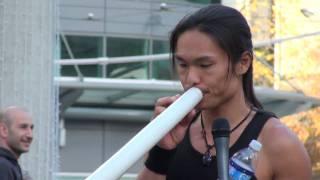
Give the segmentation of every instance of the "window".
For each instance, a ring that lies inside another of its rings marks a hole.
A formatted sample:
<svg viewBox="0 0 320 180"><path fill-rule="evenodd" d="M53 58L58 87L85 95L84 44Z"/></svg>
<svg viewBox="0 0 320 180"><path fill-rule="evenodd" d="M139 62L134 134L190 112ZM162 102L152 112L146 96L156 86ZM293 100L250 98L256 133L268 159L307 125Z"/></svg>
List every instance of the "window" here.
<svg viewBox="0 0 320 180"><path fill-rule="evenodd" d="M169 53L169 43L165 40L151 40L132 38L109 37L83 36L69 35L65 37L75 59L91 58L102 57L104 53L108 57L140 56L144 55ZM111 78L142 79L148 79L150 78L167 80L172 79L173 73L171 62L167 61L141 62L128 63L110 64L106 65L106 71L102 71L102 65L83 65L79 66L81 73L86 77L102 77L104 72L105 77ZM78 76L74 66L62 66L61 73L62 76ZM62 38L60 38L61 42L61 59L71 59L71 57ZM103 38L106 38L106 47L103 49Z"/></svg>
<svg viewBox="0 0 320 180"><path fill-rule="evenodd" d="M172 79L172 65L170 60L166 61L156 61L152 62L152 78L157 79L163 79L167 80ZM158 54L169 53L169 42L167 41L154 40L153 42L153 46L152 51L153 49L153 54Z"/></svg>
<svg viewBox="0 0 320 180"><path fill-rule="evenodd" d="M101 57L103 48L102 47L102 37L88 36L66 36L66 40L75 59L90 58L92 58ZM84 76L95 77L99 76L99 72L100 68L99 65L81 65L83 66L79 66L81 71ZM74 66L62 66L61 71L61 75L64 76L77 76L77 74ZM71 57L67 50L66 45L63 41L61 37L60 39L61 49L61 58L64 59L71 59Z"/></svg>
<svg viewBox="0 0 320 180"><path fill-rule="evenodd" d="M147 41L143 39L138 39L120 38L111 37L107 38L107 57L115 57L132 56L145 55L149 54L149 46ZM115 64L111 64L107 66L107 77L114 78L134 78L143 79L147 78L147 63L145 62L139 62L135 63L129 63Z"/></svg>
<svg viewBox="0 0 320 180"><path fill-rule="evenodd" d="M195 3L204 4L216 3L220 4L221 2L221 0L187 0L187 1Z"/></svg>

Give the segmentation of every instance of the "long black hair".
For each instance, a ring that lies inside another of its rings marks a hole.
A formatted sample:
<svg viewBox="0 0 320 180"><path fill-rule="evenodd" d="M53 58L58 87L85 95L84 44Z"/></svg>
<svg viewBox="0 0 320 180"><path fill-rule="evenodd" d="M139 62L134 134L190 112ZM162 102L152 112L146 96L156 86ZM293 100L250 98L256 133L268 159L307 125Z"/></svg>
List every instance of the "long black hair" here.
<svg viewBox="0 0 320 180"><path fill-rule="evenodd" d="M186 31L195 29L208 35L213 40L217 42L220 47L226 52L229 58L229 62L232 64L231 68L234 73L234 65L239 62L243 53L248 52L253 59L253 52L252 37L250 29L248 24L246 20L240 12L233 8L221 5L213 4L200 9L194 13L186 16L178 23L172 32L170 38L170 48L171 54L175 54L178 39L182 33L186 32ZM243 76L243 89L246 101L255 107L261 109L263 108L261 104L256 97L254 92L253 83L253 68L252 62L248 70ZM172 56L172 61L174 65L174 56Z"/></svg>

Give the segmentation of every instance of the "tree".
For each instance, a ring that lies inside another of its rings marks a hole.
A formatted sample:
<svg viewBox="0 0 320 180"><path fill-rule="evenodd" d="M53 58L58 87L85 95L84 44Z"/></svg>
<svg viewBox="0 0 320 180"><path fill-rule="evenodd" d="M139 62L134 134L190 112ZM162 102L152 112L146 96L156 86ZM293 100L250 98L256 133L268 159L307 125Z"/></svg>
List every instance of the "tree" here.
<svg viewBox="0 0 320 180"><path fill-rule="evenodd" d="M273 46L263 48L255 49L256 58L258 61L254 64L256 85L269 86L281 90L294 91L303 93L306 95L320 98L320 36L313 36L306 38L293 40L277 44ZM245 14L250 23L255 40L263 40L273 38L286 37L290 37L312 32L320 28L320 23L316 22L320 20L320 12L318 15L308 11L308 7L320 7L320 1L314 0L305 1L299 0L286 0L288 1L278 0L263 1L255 0L246 0L240 7L241 11ZM296 132L301 140L305 145L311 157L312 161L314 167L320 167L320 108L316 108L311 110L283 118L282 121L289 126L292 130Z"/></svg>

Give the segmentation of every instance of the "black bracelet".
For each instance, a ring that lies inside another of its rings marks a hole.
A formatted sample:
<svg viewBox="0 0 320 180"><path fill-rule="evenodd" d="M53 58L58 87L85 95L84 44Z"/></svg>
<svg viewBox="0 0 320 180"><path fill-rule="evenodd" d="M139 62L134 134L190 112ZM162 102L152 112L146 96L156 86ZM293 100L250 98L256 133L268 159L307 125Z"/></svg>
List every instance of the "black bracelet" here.
<svg viewBox="0 0 320 180"><path fill-rule="evenodd" d="M163 174L164 175L167 173L170 162L176 151L176 149L170 150L163 149L157 146L155 146L149 151L149 155L146 161L145 162L145 166L150 170L159 174Z"/></svg>

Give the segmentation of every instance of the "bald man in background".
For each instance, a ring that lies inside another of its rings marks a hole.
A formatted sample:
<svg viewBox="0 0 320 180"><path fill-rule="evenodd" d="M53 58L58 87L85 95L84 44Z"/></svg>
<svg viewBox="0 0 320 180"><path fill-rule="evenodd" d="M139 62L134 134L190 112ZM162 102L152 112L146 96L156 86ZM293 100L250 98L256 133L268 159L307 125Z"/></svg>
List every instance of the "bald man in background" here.
<svg viewBox="0 0 320 180"><path fill-rule="evenodd" d="M0 112L0 180L21 180L23 179L20 167L18 163L18 160L21 154L29 151L30 146L33 139L33 130L34 124L33 126L31 115L25 109L15 106L11 106Z"/></svg>

